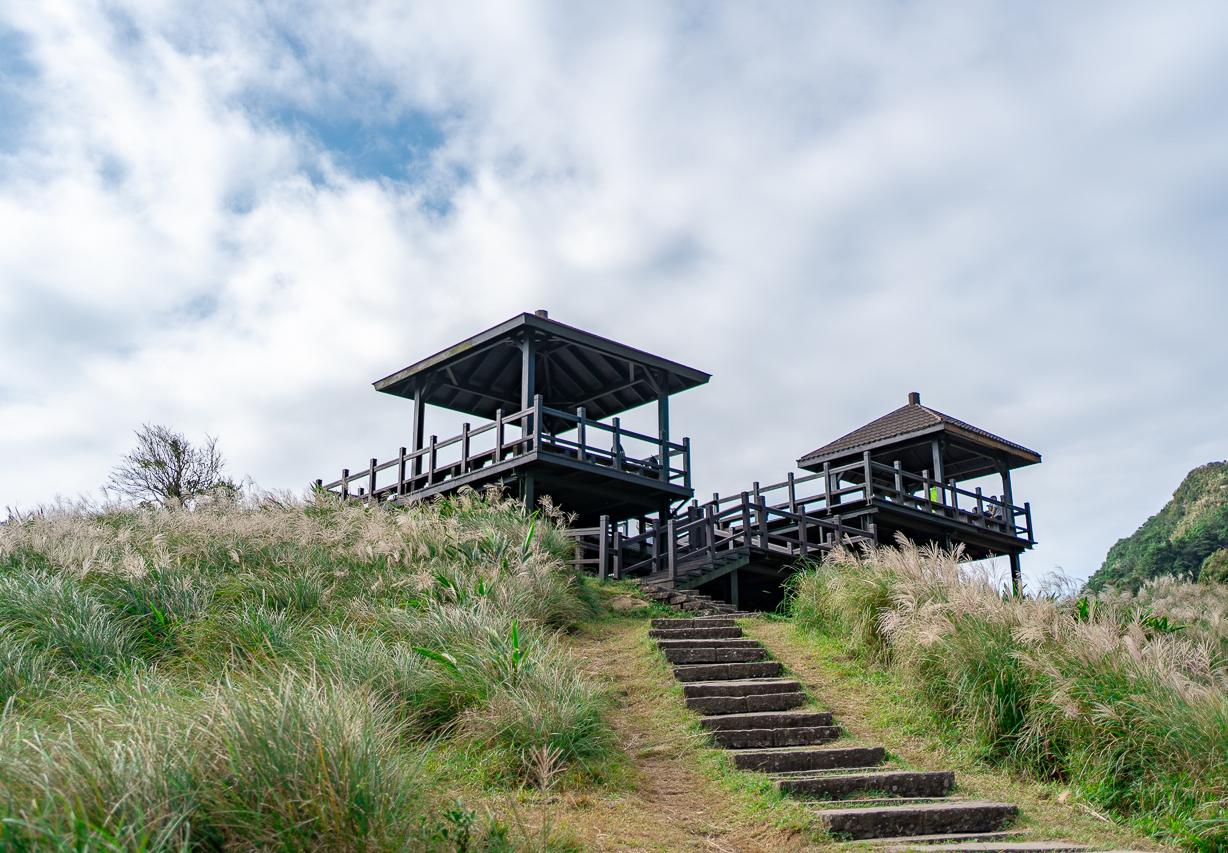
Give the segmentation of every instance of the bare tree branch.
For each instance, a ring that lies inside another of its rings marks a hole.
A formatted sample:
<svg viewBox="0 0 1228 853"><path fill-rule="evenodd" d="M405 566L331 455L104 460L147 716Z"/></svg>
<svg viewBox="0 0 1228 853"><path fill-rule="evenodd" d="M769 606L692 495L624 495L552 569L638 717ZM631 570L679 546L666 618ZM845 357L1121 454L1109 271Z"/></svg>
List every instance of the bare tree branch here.
<svg viewBox="0 0 1228 853"><path fill-rule="evenodd" d="M223 475L224 459L217 447L216 438L207 435L202 445L196 447L182 434L164 426L146 424L136 431L137 445L112 471L108 483L118 492L134 499L155 502L163 506L185 502L219 488L236 489L235 484Z"/></svg>

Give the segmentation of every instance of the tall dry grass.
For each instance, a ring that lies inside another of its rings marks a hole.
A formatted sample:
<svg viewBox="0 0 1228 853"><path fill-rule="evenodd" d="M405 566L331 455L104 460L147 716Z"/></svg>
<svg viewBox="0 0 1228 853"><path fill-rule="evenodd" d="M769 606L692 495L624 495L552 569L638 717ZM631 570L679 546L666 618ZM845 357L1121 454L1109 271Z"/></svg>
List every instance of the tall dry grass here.
<svg viewBox="0 0 1228 853"><path fill-rule="evenodd" d="M897 673L932 713L936 725L973 746L985 760L1009 765L1042 779L1061 780L1079 789L1089 800L1161 837L1199 849L1223 849L1228 841L1228 657L1223 633L1225 592L1173 581L1154 584L1132 597L1110 593L1094 599L1049 595L1014 599L989 571L960 563L961 554L903 544L862 553L841 552L795 576L788 605L799 624L837 637L872 664Z"/></svg>
<svg viewBox="0 0 1228 853"><path fill-rule="evenodd" d="M601 774L615 747L603 714L606 699L562 650L554 635L595 614L592 592L562 562L570 546L551 517L529 516L520 503L470 493L434 504L399 510L371 509L323 498L305 504L285 498L250 504L220 503L194 510L49 510L0 526L0 843L3 849L268 849L305 850L500 849L508 843L498 822L485 825L447 802L437 780L454 754L479 785L549 784Z"/></svg>

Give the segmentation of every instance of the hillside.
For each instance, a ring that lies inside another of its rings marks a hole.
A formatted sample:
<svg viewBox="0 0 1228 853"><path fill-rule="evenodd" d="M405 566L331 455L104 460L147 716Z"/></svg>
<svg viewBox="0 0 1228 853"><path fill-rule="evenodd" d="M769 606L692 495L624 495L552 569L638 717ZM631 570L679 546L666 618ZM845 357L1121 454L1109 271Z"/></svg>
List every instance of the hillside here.
<svg viewBox="0 0 1228 853"><path fill-rule="evenodd" d="M599 781L620 755L605 716L608 698L560 647L557 635L596 614L593 588L564 569L570 545L555 525L512 502L491 503L466 495L424 506L389 512L322 500L313 504L277 501L199 509L42 513L0 528L0 850L504 850L524 846L497 816L478 813L473 792L581 786Z"/></svg>
<svg viewBox="0 0 1228 853"><path fill-rule="evenodd" d="M1206 572L1209 579L1228 580L1228 530L1228 462L1211 462L1190 472L1161 511L1145 521L1134 534L1120 540L1110 549L1102 566L1088 581L1088 589L1097 592L1107 587L1134 590L1147 580L1165 575L1184 576L1196 580Z"/></svg>

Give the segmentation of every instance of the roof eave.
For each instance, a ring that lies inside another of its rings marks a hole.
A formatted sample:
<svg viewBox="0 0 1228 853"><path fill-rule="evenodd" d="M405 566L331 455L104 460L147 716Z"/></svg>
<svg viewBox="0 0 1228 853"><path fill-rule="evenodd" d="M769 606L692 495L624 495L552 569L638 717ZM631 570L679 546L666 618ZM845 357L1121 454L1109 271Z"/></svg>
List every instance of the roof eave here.
<svg viewBox="0 0 1228 853"><path fill-rule="evenodd" d="M1025 447L963 429L948 422L943 422L927 428L900 434L872 442L826 452L815 451L798 459L797 466L805 470L814 470L814 466L820 466L824 463L843 459L887 446L904 443L936 433L948 433L973 444L998 450L1015 463L1010 465L1012 469L1040 463L1042 459L1040 454Z"/></svg>
<svg viewBox="0 0 1228 853"><path fill-rule="evenodd" d="M443 366L470 351L510 335L521 327L530 328L567 339L571 342L590 347L606 354L651 368L666 371L682 380L681 386L676 393L705 384L711 379L711 374L619 343L592 333L553 320L523 313L372 383L375 390L400 396L408 382L414 377Z"/></svg>

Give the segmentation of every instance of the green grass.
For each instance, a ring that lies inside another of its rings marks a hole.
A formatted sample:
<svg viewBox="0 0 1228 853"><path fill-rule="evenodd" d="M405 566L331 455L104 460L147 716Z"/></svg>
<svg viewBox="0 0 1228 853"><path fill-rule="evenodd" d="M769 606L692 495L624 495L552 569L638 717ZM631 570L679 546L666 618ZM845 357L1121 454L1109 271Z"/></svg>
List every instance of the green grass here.
<svg viewBox="0 0 1228 853"><path fill-rule="evenodd" d="M1098 808L1162 840L1201 850L1220 850L1228 843L1228 664L1223 655L1222 614L1175 626L1155 609L1143 610L1112 600L1013 599L988 578L960 568L952 555L907 548L878 550L861 558L844 554L796 575L787 608L799 626L853 654L863 665L905 685L910 698L925 710L917 724L961 745L983 762L1066 784Z"/></svg>
<svg viewBox="0 0 1228 853"><path fill-rule="evenodd" d="M550 846L550 839L519 840L498 815L479 815L454 800L452 789L588 786L621 760L605 716L607 697L560 648L555 635L595 616L599 605L589 583L571 574L561 562L571 548L552 519L528 515L519 503L468 496L401 510L286 501L200 509L46 514L0 526L0 848L7 850L489 850Z"/></svg>

